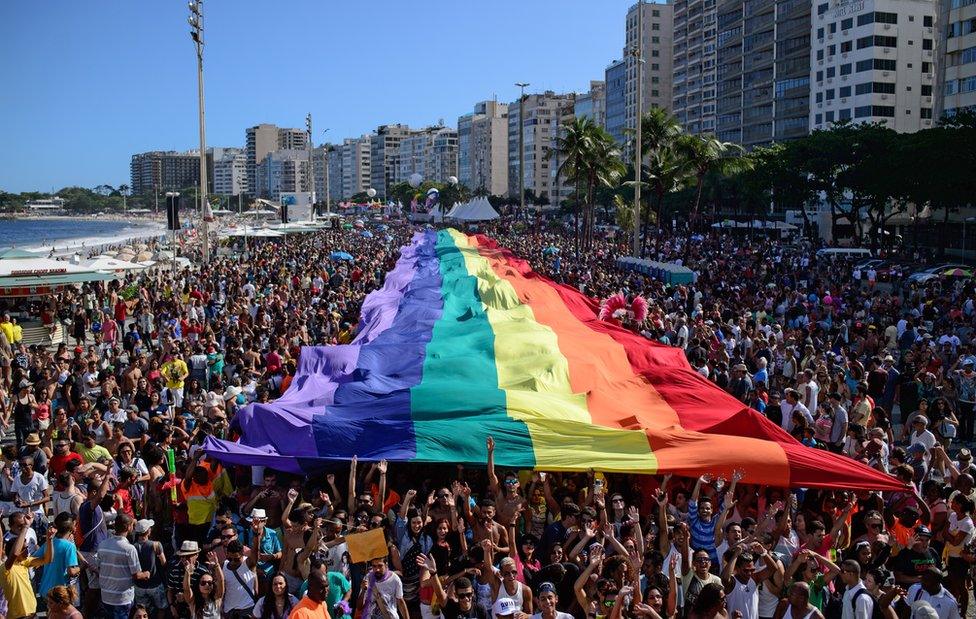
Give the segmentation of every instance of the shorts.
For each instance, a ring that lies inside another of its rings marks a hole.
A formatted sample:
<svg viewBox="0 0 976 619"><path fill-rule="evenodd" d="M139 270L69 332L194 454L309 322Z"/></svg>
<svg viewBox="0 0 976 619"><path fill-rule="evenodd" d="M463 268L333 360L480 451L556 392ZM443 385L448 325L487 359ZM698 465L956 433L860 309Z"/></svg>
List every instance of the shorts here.
<svg viewBox="0 0 976 619"><path fill-rule="evenodd" d="M134 604L142 604L151 609L164 610L169 607L165 588L163 583L153 588L148 588L134 587Z"/></svg>
<svg viewBox="0 0 976 619"><path fill-rule="evenodd" d="M50 425L50 419L43 420L36 420L36 424L39 430L43 431L48 429Z"/></svg>

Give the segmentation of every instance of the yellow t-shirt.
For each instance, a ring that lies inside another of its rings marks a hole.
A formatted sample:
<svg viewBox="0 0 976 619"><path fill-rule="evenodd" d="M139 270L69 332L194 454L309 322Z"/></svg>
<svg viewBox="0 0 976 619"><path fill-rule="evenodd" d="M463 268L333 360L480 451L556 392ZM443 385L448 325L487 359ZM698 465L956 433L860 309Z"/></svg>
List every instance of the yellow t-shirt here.
<svg viewBox="0 0 976 619"><path fill-rule="evenodd" d="M43 561L39 558L29 557L25 560L15 563L8 571L4 565L0 563L0 582L8 605L7 617L16 618L32 615L36 612L36 601L35 594L30 581L29 569Z"/></svg>
<svg viewBox="0 0 976 619"><path fill-rule="evenodd" d="M14 333L13 324L10 322L0 322L0 329L6 337L8 343L13 344L14 342Z"/></svg>
<svg viewBox="0 0 976 619"><path fill-rule="evenodd" d="M112 458L110 452L102 446L96 444L92 448L88 448L82 443L75 443L74 449L83 459L85 463L97 462L100 458Z"/></svg>
<svg viewBox="0 0 976 619"><path fill-rule="evenodd" d="M188 375L188 368L185 362L181 359L176 358L164 363L161 369L161 373L166 379L168 389L181 389L184 385L184 380L179 377Z"/></svg>

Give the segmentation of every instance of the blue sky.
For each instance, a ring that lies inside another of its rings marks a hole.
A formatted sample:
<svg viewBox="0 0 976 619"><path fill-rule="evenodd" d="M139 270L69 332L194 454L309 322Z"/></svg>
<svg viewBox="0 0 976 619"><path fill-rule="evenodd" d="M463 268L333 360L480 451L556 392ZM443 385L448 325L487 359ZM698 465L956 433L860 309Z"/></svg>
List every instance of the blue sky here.
<svg viewBox="0 0 976 619"><path fill-rule="evenodd" d="M531 82L530 90L584 91L591 79L602 79L604 67L622 53L625 13L632 0L495 0L488 2L437 1L251 0L206 0L206 85L208 145L241 146L245 128L263 122L299 127L311 111L317 142L361 135L384 123L402 122L421 127L442 120L451 125L477 101L496 97L505 102L517 97L516 81ZM179 0L44 0L40 2L0 1L0 189L8 191L55 190L65 185L127 184L129 159L132 153L156 149L183 150L197 146L195 58L188 32L186 3Z"/></svg>

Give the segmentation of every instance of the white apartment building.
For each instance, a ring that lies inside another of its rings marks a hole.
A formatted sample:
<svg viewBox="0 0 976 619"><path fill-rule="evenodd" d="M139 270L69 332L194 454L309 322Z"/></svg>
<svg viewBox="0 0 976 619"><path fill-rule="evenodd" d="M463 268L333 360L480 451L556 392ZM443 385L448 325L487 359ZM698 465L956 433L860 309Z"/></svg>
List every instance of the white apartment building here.
<svg viewBox="0 0 976 619"><path fill-rule="evenodd" d="M342 145L328 145L329 148L326 159L326 164L328 172L328 198L330 202L337 202L344 199L342 186L343 170L342 166L343 160Z"/></svg>
<svg viewBox="0 0 976 619"><path fill-rule="evenodd" d="M279 202L282 192L307 192L312 190L309 182L308 157L308 150L298 150L291 149L275 151L267 154L264 159L258 166L258 195Z"/></svg>
<svg viewBox="0 0 976 619"><path fill-rule="evenodd" d="M265 123L246 129L245 145L247 173L247 193L253 196L259 195L258 188L257 167L264 160L268 153L280 150L297 150L308 149L308 138L307 133L304 129L290 128L280 128L275 125Z"/></svg>
<svg viewBox="0 0 976 619"><path fill-rule="evenodd" d="M716 0L676 0L673 4L673 31L672 112L687 132L695 134L714 132L716 121L716 67L717 23Z"/></svg>
<svg viewBox="0 0 976 619"><path fill-rule="evenodd" d="M899 132L913 132L933 126L935 67L935 22L936 7L932 0L832 0L817 4L812 16L810 89L811 95L809 126L811 130L828 128L832 123L843 120L879 123Z"/></svg>
<svg viewBox="0 0 976 619"><path fill-rule="evenodd" d="M642 36L643 64L642 87L643 92L642 109L646 111L653 106L668 109L672 106L673 5L666 3L648 3L631 5L626 17L625 46L623 58L627 66L625 92L625 121L628 128L636 128L636 115L637 59L630 51L637 49L639 28L638 19L642 19Z"/></svg>
<svg viewBox="0 0 976 619"><path fill-rule="evenodd" d="M492 100L476 103L473 112L458 118L458 174L459 182L473 191L482 191L494 195L504 195L508 190L508 105Z"/></svg>
<svg viewBox="0 0 976 619"><path fill-rule="evenodd" d="M515 198L519 198L519 127L521 123L524 133L524 187L526 191L531 190L537 197L552 200L558 188L553 186L554 176L552 168L557 167L556 162L548 153L559 130L559 126L567 115L572 115L576 97L575 93L557 94L551 91L547 91L541 94L526 94L524 104L524 119L520 118L519 101L511 102L508 107L508 143L509 195Z"/></svg>
<svg viewBox="0 0 976 619"><path fill-rule="evenodd" d="M330 161L331 153L335 147L330 144L324 144L313 149L312 158L315 198L316 202L325 202L329 196L327 194L331 192L331 184L334 177L330 168Z"/></svg>
<svg viewBox="0 0 976 619"><path fill-rule="evenodd" d="M347 138L338 149L341 154L341 199L347 199L356 194L367 190L370 186L371 148L371 138L368 134L358 138Z"/></svg>
<svg viewBox="0 0 976 619"><path fill-rule="evenodd" d="M413 132L399 142L398 166L394 181L395 183L407 181L413 174L418 174L425 180L437 182L446 182L450 176L457 176L458 133L456 129L439 126L436 126Z"/></svg>
<svg viewBox="0 0 976 619"><path fill-rule="evenodd" d="M941 0L941 11L937 23L939 31L938 44L942 65L937 76L939 83L936 90L939 101L936 119L946 116L952 116L961 111L976 109L976 0Z"/></svg>
<svg viewBox="0 0 976 619"><path fill-rule="evenodd" d="M605 127L606 121L606 91L605 82L601 80L590 80L590 89L585 93L577 94L574 104L574 116L578 118L587 118L595 124L601 127Z"/></svg>
<svg viewBox="0 0 976 619"><path fill-rule="evenodd" d="M219 157L215 157L213 164L213 193L218 195L235 196L245 192L247 188L247 173L246 154L243 149L233 148L225 148Z"/></svg>
<svg viewBox="0 0 976 619"><path fill-rule="evenodd" d="M375 135L371 137L371 156L370 187L377 192L377 197L385 198L388 187L396 183L399 166L400 141L409 136L412 132L408 126L401 124L393 124L389 125L382 125L377 128Z"/></svg>

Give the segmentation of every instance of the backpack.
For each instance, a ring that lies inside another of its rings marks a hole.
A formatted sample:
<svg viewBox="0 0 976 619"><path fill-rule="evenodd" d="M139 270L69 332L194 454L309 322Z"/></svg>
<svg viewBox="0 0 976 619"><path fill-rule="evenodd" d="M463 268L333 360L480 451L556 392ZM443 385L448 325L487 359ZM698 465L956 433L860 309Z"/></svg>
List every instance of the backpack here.
<svg viewBox="0 0 976 619"><path fill-rule="evenodd" d="M858 598L864 595L868 596L873 602L871 619L884 619L885 615L881 610L878 598L877 598L866 589L862 588L851 598L852 611L856 613L857 602Z"/></svg>

